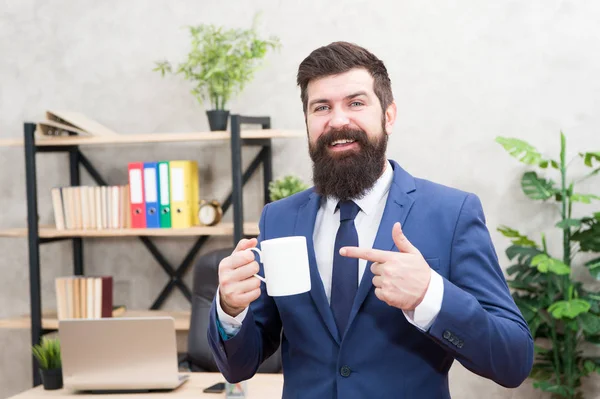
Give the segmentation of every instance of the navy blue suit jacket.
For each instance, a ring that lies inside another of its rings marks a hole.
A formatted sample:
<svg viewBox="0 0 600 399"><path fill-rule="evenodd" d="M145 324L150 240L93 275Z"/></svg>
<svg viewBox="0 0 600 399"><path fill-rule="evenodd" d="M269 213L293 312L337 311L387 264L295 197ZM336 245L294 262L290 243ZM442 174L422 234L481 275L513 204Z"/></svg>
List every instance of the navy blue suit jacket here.
<svg viewBox="0 0 600 399"><path fill-rule="evenodd" d="M533 342L528 327L510 294L486 225L481 204L477 196L413 177L391 160L395 174L373 248L397 251L391 233L394 222L400 222L409 241L418 248L432 269L442 276L445 286L441 310L429 330L425 333L409 323L401 310L388 305L375 297L369 263L361 280L345 334L338 333L317 268L312 239L315 220L322 198L311 189L265 206L261 216L259 241L283 236L304 235L308 243L312 288L310 292L287 297L268 297L263 283L261 297L253 302L240 330L234 337L224 341L218 331L216 307L213 300L208 338L220 371L231 382L252 378L261 363L281 345L284 377L283 398L449 398L448 370L455 359L473 372L506 387L517 387L529 375L533 360Z"/></svg>

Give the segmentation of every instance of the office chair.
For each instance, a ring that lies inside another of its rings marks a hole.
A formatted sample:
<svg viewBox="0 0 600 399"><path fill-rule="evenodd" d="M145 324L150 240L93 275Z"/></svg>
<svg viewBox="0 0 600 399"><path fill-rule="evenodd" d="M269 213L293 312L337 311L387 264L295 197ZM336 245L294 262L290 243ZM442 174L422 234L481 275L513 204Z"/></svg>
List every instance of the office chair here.
<svg viewBox="0 0 600 399"><path fill-rule="evenodd" d="M188 340L188 348L187 361L192 372L217 372L218 370L208 343L207 330L209 324L210 308L218 286L218 266L221 260L232 253L233 248L225 248L212 251L199 258L193 269L192 307ZM264 361L257 371L260 373L278 373L282 371L280 348L274 354Z"/></svg>

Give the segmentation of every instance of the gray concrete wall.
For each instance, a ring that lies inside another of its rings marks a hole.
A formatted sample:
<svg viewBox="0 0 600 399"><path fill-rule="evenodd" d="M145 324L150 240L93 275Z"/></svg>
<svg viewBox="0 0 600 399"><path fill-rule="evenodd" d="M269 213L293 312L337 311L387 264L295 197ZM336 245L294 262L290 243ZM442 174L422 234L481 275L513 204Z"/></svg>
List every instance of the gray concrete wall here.
<svg viewBox="0 0 600 399"><path fill-rule="evenodd" d="M23 122L41 119L46 109L75 109L122 133L198 131L208 130L204 109L189 93L190 85L178 77L162 78L152 70L155 59L181 60L186 53L189 39L183 25L208 23L246 28L255 12L263 10L261 31L281 37L283 48L269 57L248 88L229 105L234 113L271 116L275 128L304 129L298 89L294 86L297 65L312 49L335 40L349 40L368 47L387 63L400 113L388 153L413 174L477 193L482 200L491 232L504 266L508 265L503 253L508 242L494 230L503 223L530 233L553 229L554 208L531 203L519 193L519 178L524 169L493 142L496 135L517 136L537 145L544 153L556 155L561 128L568 136L569 157L580 151L600 149L600 81L597 74L600 69L600 3L589 1L471 1L457 2L421 1L234 1L69 1L1 0L0 5L0 138L20 138ZM227 143L96 147L83 150L112 184L125 183L127 161L190 158L201 160L202 196L223 199L230 188L230 168ZM88 273L111 273L116 279L115 301L131 308L147 308L165 282L165 274L136 239L86 239L85 263ZM2 238L0 242L0 318L29 312L27 240ZM0 227L23 227L26 221L23 149L0 148L0 195L3 205ZM0 398L31 386L28 330L0 330ZM512 391L476 376L457 364L451 371L452 396L460 398L514 398L543 397L527 383ZM68 183L68 165L66 156L51 154L38 157L40 219L44 223L53 222L49 188ZM57 243L41 248L43 306L54 307L53 277L72 272L69 243ZM304 139L276 142L274 162L276 177L292 172L310 181L310 164ZM155 240L170 261L177 264L194 240L165 238ZM257 177L246 189L245 215L251 220L259 217L261 180ZM166 309L186 309L186 302L178 292L167 301ZM207 249L230 245L230 238L212 239ZM585 381L589 397L595 397L597 380ZM256 150L247 148L243 153L246 163ZM598 204L586 208L598 212ZM551 245L559 242L551 235Z"/></svg>

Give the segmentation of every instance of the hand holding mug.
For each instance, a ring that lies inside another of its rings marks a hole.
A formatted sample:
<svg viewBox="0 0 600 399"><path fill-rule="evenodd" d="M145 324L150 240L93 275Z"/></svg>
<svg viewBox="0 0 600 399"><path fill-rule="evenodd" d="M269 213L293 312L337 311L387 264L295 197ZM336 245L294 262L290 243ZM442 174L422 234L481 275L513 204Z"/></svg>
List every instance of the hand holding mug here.
<svg viewBox="0 0 600 399"><path fill-rule="evenodd" d="M267 294L271 296L283 296L294 295L310 291L311 287L310 271L306 240L303 236L279 237L261 242L261 249L256 248L257 242L254 238L250 240L244 239L239 242L232 255L222 260L219 266L219 287L221 308L230 316L235 317L260 296L261 292L260 286L261 282L265 282ZM259 266L255 259L254 251L257 253L264 268L265 277L258 275Z"/></svg>
<svg viewBox="0 0 600 399"><path fill-rule="evenodd" d="M233 317L237 316L255 300L260 296L261 292L260 287L261 281L254 277L259 271L259 265L255 260L254 253L248 249L256 247L257 243L256 238L240 240L232 254L221 261L219 265L219 285L220 301L221 307L225 313Z"/></svg>

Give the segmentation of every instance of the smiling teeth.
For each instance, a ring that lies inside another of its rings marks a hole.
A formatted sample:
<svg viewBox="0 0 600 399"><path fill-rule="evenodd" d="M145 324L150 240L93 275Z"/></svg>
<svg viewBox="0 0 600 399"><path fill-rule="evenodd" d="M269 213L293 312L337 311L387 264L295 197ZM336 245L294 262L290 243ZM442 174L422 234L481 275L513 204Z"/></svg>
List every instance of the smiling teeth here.
<svg viewBox="0 0 600 399"><path fill-rule="evenodd" d="M331 145L334 146L338 144L342 144L351 143L355 142L355 140L345 139L341 139L332 142Z"/></svg>

